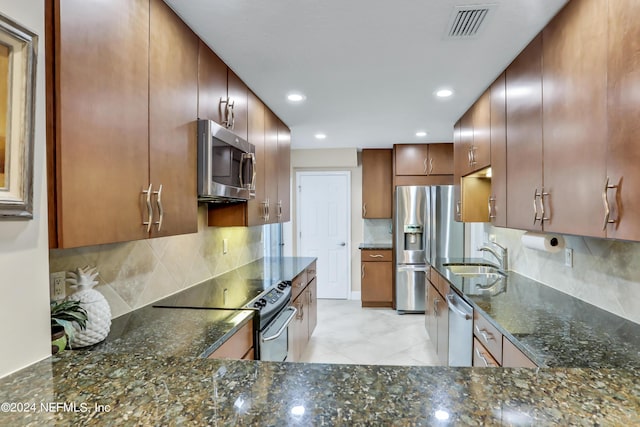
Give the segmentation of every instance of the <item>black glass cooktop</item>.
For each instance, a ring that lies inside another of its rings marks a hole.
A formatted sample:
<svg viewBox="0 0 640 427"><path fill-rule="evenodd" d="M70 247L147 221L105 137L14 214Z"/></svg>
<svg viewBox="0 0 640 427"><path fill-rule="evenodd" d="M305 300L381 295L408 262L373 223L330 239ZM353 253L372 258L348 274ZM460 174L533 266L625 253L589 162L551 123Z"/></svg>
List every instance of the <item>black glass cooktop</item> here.
<svg viewBox="0 0 640 427"><path fill-rule="evenodd" d="M161 307L206 308L229 309L238 309L243 307L262 293L274 285L273 281L260 279L225 278L223 276L208 280L178 293L158 301L152 306Z"/></svg>

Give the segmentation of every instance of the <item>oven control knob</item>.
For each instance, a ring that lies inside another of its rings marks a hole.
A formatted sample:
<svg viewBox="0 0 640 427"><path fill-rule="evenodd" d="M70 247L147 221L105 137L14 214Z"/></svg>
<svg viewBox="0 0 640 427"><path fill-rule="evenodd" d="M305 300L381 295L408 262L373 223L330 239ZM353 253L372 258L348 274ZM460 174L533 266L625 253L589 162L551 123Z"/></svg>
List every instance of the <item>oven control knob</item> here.
<svg viewBox="0 0 640 427"><path fill-rule="evenodd" d="M267 304L267 303L266 299L262 298L259 301L258 299L258 303L260 303L261 307L265 307Z"/></svg>
<svg viewBox="0 0 640 427"><path fill-rule="evenodd" d="M262 308L262 304L258 301L256 301L253 305L254 308L258 309L258 310Z"/></svg>
<svg viewBox="0 0 640 427"><path fill-rule="evenodd" d="M282 290L286 289L287 285L283 283L281 283L276 286L279 288L277 289Z"/></svg>

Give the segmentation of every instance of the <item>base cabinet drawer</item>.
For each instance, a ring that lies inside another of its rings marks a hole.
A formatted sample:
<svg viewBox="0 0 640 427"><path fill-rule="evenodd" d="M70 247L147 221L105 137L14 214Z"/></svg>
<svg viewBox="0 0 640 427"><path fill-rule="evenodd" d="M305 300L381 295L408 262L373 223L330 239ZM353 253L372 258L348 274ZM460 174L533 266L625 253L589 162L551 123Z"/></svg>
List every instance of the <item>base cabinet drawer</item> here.
<svg viewBox="0 0 640 427"><path fill-rule="evenodd" d="M243 359L247 360L250 357L253 361L253 353L254 347L253 338L253 322L251 320L243 326L233 335L228 339L216 350L207 358L216 359Z"/></svg>
<svg viewBox="0 0 640 427"><path fill-rule="evenodd" d="M489 351L493 358L497 361L499 365L502 364L503 354L503 335L481 314L476 310L474 310L474 337Z"/></svg>
<svg viewBox="0 0 640 427"><path fill-rule="evenodd" d="M479 342L477 338L474 338L473 349L473 367L499 367L500 365L492 356L490 352Z"/></svg>

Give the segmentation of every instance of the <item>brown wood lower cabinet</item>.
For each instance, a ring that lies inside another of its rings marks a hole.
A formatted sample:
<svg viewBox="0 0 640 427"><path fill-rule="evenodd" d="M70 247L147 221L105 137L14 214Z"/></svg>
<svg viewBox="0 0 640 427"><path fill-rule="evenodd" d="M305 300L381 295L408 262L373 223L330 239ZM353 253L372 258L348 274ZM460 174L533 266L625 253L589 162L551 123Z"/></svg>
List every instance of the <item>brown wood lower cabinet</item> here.
<svg viewBox="0 0 640 427"><path fill-rule="evenodd" d="M297 312L293 321L290 323L288 331L289 340L288 341L289 349L287 361L299 361L317 324L317 286L315 273L316 267L315 261L306 269L292 280L293 298L292 306L296 308Z"/></svg>
<svg viewBox="0 0 640 427"><path fill-rule="evenodd" d="M429 336L435 348L440 364L446 366L448 365L448 347L449 343L448 336L448 329L449 325L448 316L448 309L445 298L441 295L433 281L437 282L437 273L435 273L436 277L432 276L432 282L427 281L427 287L425 301L425 326Z"/></svg>
<svg viewBox="0 0 640 427"><path fill-rule="evenodd" d="M508 339L503 338L503 356L502 367L517 367L534 368L538 366L532 361Z"/></svg>
<svg viewBox="0 0 640 427"><path fill-rule="evenodd" d="M361 298L363 307L392 307L393 301L393 275L392 250L373 250L363 249L361 253Z"/></svg>
<svg viewBox="0 0 640 427"><path fill-rule="evenodd" d="M254 345L253 322L251 320L243 326L220 346L220 347L211 354L208 358L215 359L237 359L254 360Z"/></svg>

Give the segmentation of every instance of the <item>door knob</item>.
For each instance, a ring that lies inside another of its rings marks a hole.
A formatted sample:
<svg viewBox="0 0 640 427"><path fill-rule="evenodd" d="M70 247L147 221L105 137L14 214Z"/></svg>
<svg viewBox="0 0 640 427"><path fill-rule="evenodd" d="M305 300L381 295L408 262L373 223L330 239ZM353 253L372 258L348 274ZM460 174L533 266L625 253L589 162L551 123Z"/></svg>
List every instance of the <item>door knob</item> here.
<svg viewBox="0 0 640 427"><path fill-rule="evenodd" d="M344 246L342 247L346 246L346 243L345 242L341 242L339 245L340 246Z"/></svg>

